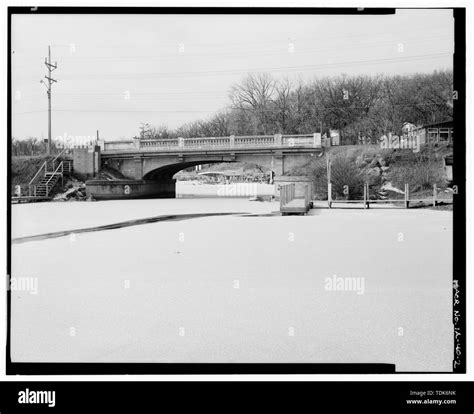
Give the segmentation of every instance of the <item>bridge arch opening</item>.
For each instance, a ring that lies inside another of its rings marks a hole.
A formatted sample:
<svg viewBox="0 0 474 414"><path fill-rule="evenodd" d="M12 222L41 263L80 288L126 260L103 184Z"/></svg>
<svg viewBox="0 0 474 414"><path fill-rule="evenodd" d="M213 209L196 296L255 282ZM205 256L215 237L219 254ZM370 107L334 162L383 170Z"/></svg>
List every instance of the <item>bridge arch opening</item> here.
<svg viewBox="0 0 474 414"><path fill-rule="evenodd" d="M197 161L185 162L173 164L166 165L155 169L145 174L143 177L144 180L160 181L165 180L172 180L177 173L188 168L206 164L213 164L222 163L221 160L214 161L210 160L204 161Z"/></svg>
<svg viewBox="0 0 474 414"><path fill-rule="evenodd" d="M202 197L213 198L217 196L234 197L252 197L263 196L270 197L274 195L273 179L275 175L274 171L267 167L255 163L215 160L201 160L165 165L147 172L142 178L149 183L155 182L159 185L167 184L175 188L175 194L176 198L189 197ZM184 170L203 164L203 169L184 173ZM194 185L197 181L201 182L199 186Z"/></svg>
<svg viewBox="0 0 474 414"><path fill-rule="evenodd" d="M202 161L197 161L185 162L167 165L160 167L146 173L143 177L144 180L157 181L179 179L179 173L191 167L195 167L201 165L205 166L212 165L223 165L223 168L217 168L224 173L225 173L227 169L226 165L230 164L235 167L235 170L240 170L242 174L233 174L238 176L241 178L245 176L252 178L252 175L261 179L265 177L273 178L276 172L271 168L256 163L215 160L217 161L204 160ZM212 173L214 169L210 168L207 172L205 167L203 173Z"/></svg>

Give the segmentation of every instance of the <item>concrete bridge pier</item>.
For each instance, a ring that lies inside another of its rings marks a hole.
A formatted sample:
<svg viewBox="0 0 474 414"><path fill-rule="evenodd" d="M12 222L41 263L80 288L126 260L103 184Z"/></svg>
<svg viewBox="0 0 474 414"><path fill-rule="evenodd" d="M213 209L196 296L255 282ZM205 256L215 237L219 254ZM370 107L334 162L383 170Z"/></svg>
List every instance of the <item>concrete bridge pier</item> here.
<svg viewBox="0 0 474 414"><path fill-rule="evenodd" d="M134 157L133 162L134 160L134 171L133 178L138 179L142 179L143 175L143 157L141 156L137 156L139 157Z"/></svg>

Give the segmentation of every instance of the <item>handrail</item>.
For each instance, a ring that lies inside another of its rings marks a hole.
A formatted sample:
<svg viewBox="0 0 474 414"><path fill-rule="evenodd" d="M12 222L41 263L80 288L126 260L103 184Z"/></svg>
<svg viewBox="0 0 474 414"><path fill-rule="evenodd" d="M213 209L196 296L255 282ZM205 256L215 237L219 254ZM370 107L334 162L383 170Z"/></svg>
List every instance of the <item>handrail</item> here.
<svg viewBox="0 0 474 414"><path fill-rule="evenodd" d="M58 172L59 168L61 168L61 175L63 172L63 162L62 160L56 169L52 174L51 176L45 184L46 188L46 196L50 195L49 194L49 187L48 187L50 182L53 178Z"/></svg>
<svg viewBox="0 0 474 414"><path fill-rule="evenodd" d="M46 167L47 161L44 161L44 162L41 166L40 168L35 175L31 180L28 185L31 186L43 168L45 168L45 172L46 171Z"/></svg>
<svg viewBox="0 0 474 414"><path fill-rule="evenodd" d="M54 169L54 164L59 157L66 151L66 148L64 148L52 161L53 167Z"/></svg>

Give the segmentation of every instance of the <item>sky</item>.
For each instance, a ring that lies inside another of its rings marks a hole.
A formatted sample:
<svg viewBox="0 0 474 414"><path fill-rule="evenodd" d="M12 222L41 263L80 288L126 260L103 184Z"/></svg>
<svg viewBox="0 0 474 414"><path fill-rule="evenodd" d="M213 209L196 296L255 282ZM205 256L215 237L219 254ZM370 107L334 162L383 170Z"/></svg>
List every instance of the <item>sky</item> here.
<svg viewBox="0 0 474 414"><path fill-rule="evenodd" d="M438 69L451 69L454 37L454 23L451 10L421 9L405 9L386 16L245 15L12 15L12 113L13 137L21 139L29 137L48 138L46 87L40 82L47 73L44 61L51 44L52 61L58 64L53 76L57 81L52 88L52 139L68 140L72 137L94 137L99 129L100 138L107 140L128 139L139 134L139 128L142 122L174 128L186 122L209 118L215 112L229 104L229 89L249 73L268 72L278 78L303 79L344 74L395 74L428 73Z"/></svg>

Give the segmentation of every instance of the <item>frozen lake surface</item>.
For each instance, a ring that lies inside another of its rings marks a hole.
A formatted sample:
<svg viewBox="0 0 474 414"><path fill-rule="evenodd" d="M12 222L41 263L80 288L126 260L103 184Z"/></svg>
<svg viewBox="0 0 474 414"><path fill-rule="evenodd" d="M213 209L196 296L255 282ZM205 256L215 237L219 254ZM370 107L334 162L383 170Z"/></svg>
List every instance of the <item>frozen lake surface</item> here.
<svg viewBox="0 0 474 414"><path fill-rule="evenodd" d="M237 215L170 221L12 244L12 277L37 279L37 293L12 289L12 361L17 362L271 362L395 363L398 371L452 371L453 347L452 302L452 212L417 209L313 210L308 217L270 215L280 207L276 202L252 202L245 199L216 198L212 199L171 199L25 204L12 206L12 238L83 228L160 215L221 212L251 213L258 216ZM341 291L331 282L357 280L357 289L346 284Z"/></svg>

